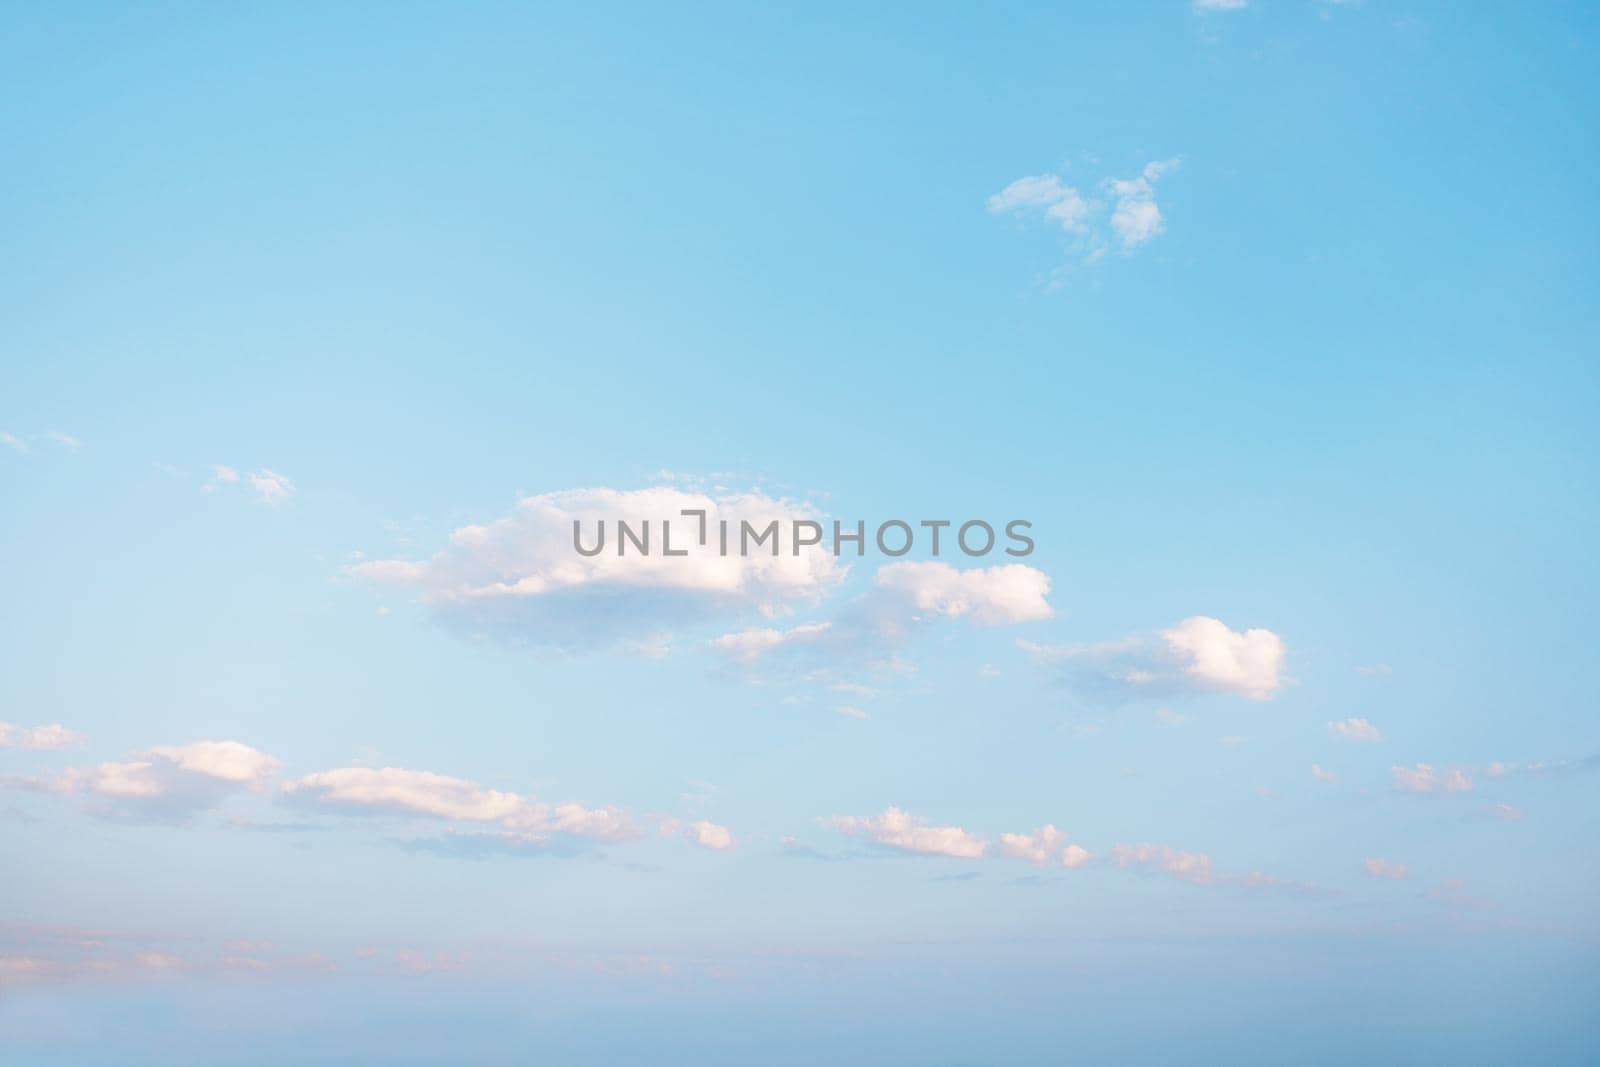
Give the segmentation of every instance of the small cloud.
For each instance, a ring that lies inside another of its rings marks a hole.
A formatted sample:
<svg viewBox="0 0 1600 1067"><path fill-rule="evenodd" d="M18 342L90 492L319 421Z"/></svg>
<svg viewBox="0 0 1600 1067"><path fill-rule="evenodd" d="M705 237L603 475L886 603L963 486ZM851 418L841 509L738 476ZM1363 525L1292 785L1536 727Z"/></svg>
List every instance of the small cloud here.
<svg viewBox="0 0 1600 1067"><path fill-rule="evenodd" d="M1387 676L1392 674L1393 670L1391 666L1385 663L1379 663L1375 664L1355 667L1358 674L1370 676Z"/></svg>
<svg viewBox="0 0 1600 1067"><path fill-rule="evenodd" d="M868 718L868 713L857 707L849 705L839 705L834 709L837 713L843 716L856 719L864 720Z"/></svg>
<svg viewBox="0 0 1600 1067"><path fill-rule="evenodd" d="M1365 718L1349 718L1339 721L1331 721L1327 723L1327 729L1330 734L1343 739L1360 742L1377 742L1382 740L1381 735L1377 728Z"/></svg>
<svg viewBox="0 0 1600 1067"><path fill-rule="evenodd" d="M81 745L87 740L86 735L57 723L26 728L0 721L0 748L13 747L35 750L58 750Z"/></svg>
<svg viewBox="0 0 1600 1067"><path fill-rule="evenodd" d="M1195 11L1207 13L1236 11L1246 8L1249 0L1192 0L1192 6Z"/></svg>
<svg viewBox="0 0 1600 1067"><path fill-rule="evenodd" d="M1441 792L1452 793L1469 791L1474 787L1471 778L1461 769L1452 769L1442 775L1438 774L1432 764L1418 763L1413 767L1395 766L1391 768L1391 782L1395 788L1402 791L1423 794Z"/></svg>
<svg viewBox="0 0 1600 1067"><path fill-rule="evenodd" d="M991 664L984 664L978 669L977 674L979 678L990 679L1001 677L1001 671Z"/></svg>
<svg viewBox="0 0 1600 1067"><path fill-rule="evenodd" d="M881 815L868 817L836 816L830 821L834 828L849 836L861 838L881 845L909 852L965 858L978 858L984 855L988 845L985 840L956 826L928 826L925 821L891 805Z"/></svg>
<svg viewBox="0 0 1600 1067"><path fill-rule="evenodd" d="M1228 735L1220 738L1219 743L1227 747L1237 747L1247 742L1248 738L1244 736L1236 735Z"/></svg>
<svg viewBox="0 0 1600 1067"><path fill-rule="evenodd" d="M212 476L201 487L201 493L213 493L226 486L237 484L239 480L239 474L234 468L224 465L211 465Z"/></svg>
<svg viewBox="0 0 1600 1067"><path fill-rule="evenodd" d="M31 450L25 441L10 432L0 430L0 443L23 455L29 454Z"/></svg>
<svg viewBox="0 0 1600 1067"><path fill-rule="evenodd" d="M1111 861L1119 867L1151 870L1197 884L1209 884L1212 880L1212 860L1208 855L1183 851L1165 845L1141 843L1114 845L1110 855Z"/></svg>
<svg viewBox="0 0 1600 1067"><path fill-rule="evenodd" d="M1392 863L1382 858L1371 857L1364 861L1363 868L1368 875L1375 878L1390 880L1399 880L1407 878L1410 872L1406 864Z"/></svg>
<svg viewBox="0 0 1600 1067"><path fill-rule="evenodd" d="M1162 233L1165 228L1165 219L1154 198L1154 184L1165 174L1178 166L1178 159L1148 163L1139 176L1129 179L1112 179L1107 181L1107 187L1116 199L1109 224L1123 252L1128 253Z"/></svg>
<svg viewBox="0 0 1600 1067"><path fill-rule="evenodd" d="M685 828L685 836L701 847L712 850L726 850L734 845L733 837L727 827L707 821L698 821Z"/></svg>
<svg viewBox="0 0 1600 1067"><path fill-rule="evenodd" d="M1170 726L1180 725L1187 721L1187 716L1173 711L1169 708L1163 707L1156 710L1154 714L1155 721L1161 725Z"/></svg>
<svg viewBox="0 0 1600 1067"><path fill-rule="evenodd" d="M1331 784L1338 782L1338 776L1332 772L1326 770L1319 764L1315 763L1311 765L1311 773L1314 779L1321 782Z"/></svg>
<svg viewBox="0 0 1600 1067"><path fill-rule="evenodd" d="M1285 683L1282 672L1287 649L1280 635L1259 627L1235 632L1218 619L1193 615L1158 633L1087 645L1045 646L1018 640L1018 645L1038 663L1060 670L1068 684L1086 694L1107 697L1171 697L1224 692L1260 701L1271 700Z"/></svg>
<svg viewBox="0 0 1600 1067"><path fill-rule="evenodd" d="M1047 824L1030 833L1023 834L1003 833L999 836L1000 851L1005 856L1024 860L1037 865L1043 865L1065 842L1065 835L1053 825Z"/></svg>
<svg viewBox="0 0 1600 1067"><path fill-rule="evenodd" d="M247 475L248 484L261 502L271 506L275 506L292 496L296 490L292 482L286 477L268 469L263 469Z"/></svg>
<svg viewBox="0 0 1600 1067"><path fill-rule="evenodd" d="M1092 199L1054 173L1017 178L985 201L987 210L993 214L1036 215L1068 234L1071 253L1085 265L1100 260L1114 244L1126 255L1156 237L1165 230L1165 219L1155 199L1155 182L1178 166L1178 159L1148 162L1134 178L1106 178L1099 186L1110 200Z"/></svg>
<svg viewBox="0 0 1600 1067"><path fill-rule="evenodd" d="M47 439L70 452L76 452L83 447L82 441L70 434L58 431L49 431L44 435Z"/></svg>
<svg viewBox="0 0 1600 1067"><path fill-rule="evenodd" d="M1504 821L1520 821L1525 817L1522 810L1512 805L1505 803L1495 803L1489 809L1489 814L1494 818Z"/></svg>

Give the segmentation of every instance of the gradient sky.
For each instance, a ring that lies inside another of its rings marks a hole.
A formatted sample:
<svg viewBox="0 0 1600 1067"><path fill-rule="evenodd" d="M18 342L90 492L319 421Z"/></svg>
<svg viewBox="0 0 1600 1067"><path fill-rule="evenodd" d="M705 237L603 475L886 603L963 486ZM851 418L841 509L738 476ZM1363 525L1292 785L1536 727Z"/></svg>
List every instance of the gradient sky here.
<svg viewBox="0 0 1600 1067"><path fill-rule="evenodd" d="M536 7L529 5L0 5L0 855L0 1062L8 1064L490 1064L1033 1065L1049 1063L1593 1062L1600 1057L1600 741L1597 216L1600 12L1588 5L1178 0L1114 6ZM911 555L580 566L564 541L571 515L661 517L703 501L726 514L1033 522L1028 558Z"/></svg>

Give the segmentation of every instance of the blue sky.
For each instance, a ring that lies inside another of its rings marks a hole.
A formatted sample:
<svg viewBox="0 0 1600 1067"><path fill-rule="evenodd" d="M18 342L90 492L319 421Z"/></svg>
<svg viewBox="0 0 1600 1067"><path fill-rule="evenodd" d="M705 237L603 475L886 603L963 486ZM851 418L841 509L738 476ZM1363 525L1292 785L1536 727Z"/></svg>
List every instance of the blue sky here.
<svg viewBox="0 0 1600 1067"><path fill-rule="evenodd" d="M1600 974L1597 600L1596 13L1581 5L1251 2L1088 7L638 8L10 5L0 12L0 493L0 724L0 1060L10 1063L1030 1064L1064 1062L1592 1061ZM1031 556L785 557L583 562L563 543L571 517L662 519L696 503L733 517L1032 522Z"/></svg>

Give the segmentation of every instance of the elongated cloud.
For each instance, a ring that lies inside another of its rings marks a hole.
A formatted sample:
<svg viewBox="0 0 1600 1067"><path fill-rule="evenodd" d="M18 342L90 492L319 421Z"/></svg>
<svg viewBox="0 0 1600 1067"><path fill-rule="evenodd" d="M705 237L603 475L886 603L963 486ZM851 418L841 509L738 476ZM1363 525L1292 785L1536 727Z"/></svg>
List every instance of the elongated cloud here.
<svg viewBox="0 0 1600 1067"><path fill-rule="evenodd" d="M1368 875L1375 878L1389 880L1399 880L1407 878L1410 872L1406 864L1394 863L1379 857L1369 857L1364 861L1363 868Z"/></svg>
<svg viewBox="0 0 1600 1067"><path fill-rule="evenodd" d="M842 833L881 845L909 852L965 858L978 858L984 856L988 843L983 839L955 826L930 826L925 821L891 805L880 815L867 817L837 816L830 821Z"/></svg>
<svg viewBox="0 0 1600 1067"><path fill-rule="evenodd" d="M86 735L57 723L28 728L0 721L0 748L13 747L35 750L58 750L77 746L85 743Z"/></svg>
<svg viewBox="0 0 1600 1067"><path fill-rule="evenodd" d="M1188 694L1225 693L1256 700L1271 700L1283 685L1282 671L1288 648L1275 632L1257 628L1235 632L1218 619L1194 615L1152 636L1137 636L1100 644L1047 646L1019 640L1018 645L1038 663L1057 669L1070 686L1087 696L1114 699L1137 697L1163 698Z"/></svg>
<svg viewBox="0 0 1600 1067"><path fill-rule="evenodd" d="M548 804L511 792L487 789L472 781L431 772L397 768L345 767L309 775L283 783L283 793L335 811L417 815L458 822L496 824L516 837L535 839L558 833L601 840L621 840L639 836L628 814L615 807L589 808L574 803Z"/></svg>
<svg viewBox="0 0 1600 1067"><path fill-rule="evenodd" d="M506 517L454 530L446 548L426 560L370 560L348 568L355 577L414 591L439 619L458 629L518 644L579 648L618 645L682 625L750 614L779 615L823 597L842 576L843 566L822 546L793 546L793 520L815 518L810 507L753 493L712 496L665 486L641 490L583 489L524 497ZM744 521L761 530L778 520L777 551L720 552L720 522L728 521L736 545ZM619 555L618 520L637 533L650 523L651 552L643 555L632 543ZM607 546L595 556L582 555L574 546L574 523L580 523L585 548L593 548L601 521L607 526ZM682 512L704 512L706 539L700 543L701 518ZM674 554L665 555L669 535Z"/></svg>
<svg viewBox="0 0 1600 1067"><path fill-rule="evenodd" d="M714 649L736 662L781 661L810 670L833 671L842 665L884 662L919 629L939 619L965 619L988 626L1024 623L1052 617L1049 576L1034 568L1018 563L963 570L942 562L896 562L880 568L868 593L840 610L834 619L787 628L759 627L723 635L711 643Z"/></svg>
<svg viewBox="0 0 1600 1067"><path fill-rule="evenodd" d="M1001 855L1039 865L1043 865L1054 860L1064 867L1077 868L1086 865L1093 857L1087 850L1075 844L1066 844L1066 835L1052 824L1047 824L1029 833L1003 833L998 836Z"/></svg>
<svg viewBox="0 0 1600 1067"><path fill-rule="evenodd" d="M1207 854L1182 851L1163 844L1140 843L1114 845L1110 855L1111 861L1120 867L1151 870L1197 884L1210 884L1213 879L1211 858Z"/></svg>
<svg viewBox="0 0 1600 1067"><path fill-rule="evenodd" d="M94 813L124 819L180 820L223 801L228 795L241 789L262 790L281 766L277 758L237 741L202 741L180 746L159 746L134 754L125 760L105 762L89 768L73 768L40 785L54 792L85 797Z"/></svg>
<svg viewBox="0 0 1600 1067"><path fill-rule="evenodd" d="M1418 763L1413 767L1395 766L1391 768L1391 782L1396 789L1406 792L1423 794L1438 793L1456 793L1470 791L1473 787L1472 779L1466 772L1456 767L1440 774L1431 764Z"/></svg>

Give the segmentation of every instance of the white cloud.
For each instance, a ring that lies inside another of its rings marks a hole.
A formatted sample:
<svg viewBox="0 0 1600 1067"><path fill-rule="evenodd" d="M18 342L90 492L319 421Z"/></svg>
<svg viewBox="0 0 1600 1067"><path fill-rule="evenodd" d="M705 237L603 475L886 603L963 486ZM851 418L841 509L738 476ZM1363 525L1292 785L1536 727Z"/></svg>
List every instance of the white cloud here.
<svg viewBox="0 0 1600 1067"><path fill-rule="evenodd" d="M158 746L149 750L151 755L170 761L177 769L235 783L246 784L258 783L274 775L282 765L277 758L236 741L202 741L180 746Z"/></svg>
<svg viewBox="0 0 1600 1067"><path fill-rule="evenodd" d="M210 467L211 475L201 486L201 493L213 494L226 489L244 486L252 492L260 503L274 507L282 503L295 494L296 488L289 478L270 469L265 468L242 475L238 469L226 465L214 464Z"/></svg>
<svg viewBox="0 0 1600 1067"><path fill-rule="evenodd" d="M1184 661L1184 669L1201 687L1240 695L1259 700L1270 699L1281 685L1280 673L1285 653L1284 641L1271 631L1259 628L1235 633L1217 619L1194 615L1161 634L1174 654Z"/></svg>
<svg viewBox="0 0 1600 1067"><path fill-rule="evenodd" d="M941 618L965 618L981 625L1015 624L1048 618L1054 613L1046 598L1051 585L1047 574L1019 563L963 571L942 562L902 562L885 565L876 573L873 587L863 596L842 608L833 620L782 629L763 626L714 638L710 645L737 663L784 660L824 675L843 665L884 665L915 630Z"/></svg>
<svg viewBox="0 0 1600 1067"><path fill-rule="evenodd" d="M1154 198L1155 183L1166 173L1178 166L1178 159L1148 163L1137 177L1129 179L1109 179L1106 186L1115 199L1109 225L1124 253L1129 252L1159 235L1165 228L1165 220Z"/></svg>
<svg viewBox="0 0 1600 1067"><path fill-rule="evenodd" d="M58 750L83 744L87 737L82 733L59 724L50 724L27 728L0 721L0 748L13 747L36 750Z"/></svg>
<svg viewBox="0 0 1600 1067"><path fill-rule="evenodd" d="M26 455L31 451L26 442L17 436L7 431L0 431L0 443L10 448L20 454Z"/></svg>
<svg viewBox="0 0 1600 1067"><path fill-rule="evenodd" d="M1091 853L1085 849L1075 844L1070 844L1062 851L1060 859L1062 866L1071 869L1079 868L1090 862L1093 858Z"/></svg>
<svg viewBox="0 0 1600 1067"><path fill-rule="evenodd" d="M831 622L821 622L796 626L785 630L771 627L757 628L723 635L711 641L712 647L741 662L750 662L775 649L786 646L790 647L810 645L821 641L831 628Z"/></svg>
<svg viewBox="0 0 1600 1067"><path fill-rule="evenodd" d="M1003 855L1036 864L1044 864L1065 841L1066 835L1051 824L1047 824L1028 834L1002 833L999 838L1000 851Z"/></svg>
<svg viewBox="0 0 1600 1067"><path fill-rule="evenodd" d="M613 807L591 809L574 803L548 804L511 792L488 789L468 780L430 772L396 768L345 767L308 775L282 784L283 793L334 809L428 816L458 822L494 823L520 838L541 838L555 832L604 840L617 840L638 836L627 813Z"/></svg>
<svg viewBox="0 0 1600 1067"><path fill-rule="evenodd" d="M1108 178L1100 184L1110 203L1088 198L1054 173L1019 178L988 198L985 205L991 213L1036 214L1061 227L1070 237L1072 250L1085 264L1100 259L1113 242L1126 254L1158 236L1165 229L1165 219L1155 199L1155 185L1162 176L1179 166L1177 158L1147 163L1136 177L1124 179Z"/></svg>
<svg viewBox="0 0 1600 1067"><path fill-rule="evenodd" d="M657 637L666 628L751 613L778 616L819 599L837 583L845 568L822 546L803 546L797 555L792 544L793 519L816 520L810 507L753 493L712 496L665 486L641 490L583 489L524 497L505 518L455 529L446 548L425 561L379 560L353 564L348 573L379 583L414 589L437 616L457 628L514 643L579 648L621 644L643 636ZM734 550L744 520L759 531L778 519L777 555L762 547L747 555ZM644 556L629 543L626 555L618 555L617 522L623 519L636 535L648 520L651 552ZM583 556L574 548L574 523L580 523L586 549L592 546L602 519L608 536L603 552ZM730 553L719 554L719 521L729 522ZM706 511L706 544L699 543L699 518L681 515L684 510ZM670 529L673 556L664 555L664 521Z"/></svg>
<svg viewBox="0 0 1600 1067"><path fill-rule="evenodd" d="M846 717L862 720L869 718L868 713L858 707L851 705L837 705L835 711L839 714Z"/></svg>
<svg viewBox="0 0 1600 1067"><path fill-rule="evenodd" d="M686 836L702 847L713 850L725 850L731 848L734 843L731 833L725 826L702 820L691 824L685 831Z"/></svg>
<svg viewBox="0 0 1600 1067"><path fill-rule="evenodd" d="M1196 11L1207 12L1222 12L1239 10L1248 6L1248 0L1192 0L1192 6Z"/></svg>
<svg viewBox="0 0 1600 1067"><path fill-rule="evenodd" d="M1377 728L1366 719L1354 717L1339 721L1327 722L1327 731L1336 737L1359 742L1377 742L1382 740L1381 735Z"/></svg>
<svg viewBox="0 0 1600 1067"><path fill-rule="evenodd" d="M1117 641L1086 645L1044 646L1022 641L1017 642L1036 662L1062 670L1068 682L1086 695L1119 698L1138 696L1162 697L1211 692L1232 694L1256 700L1270 700L1284 684L1282 672L1287 646L1277 634L1264 628L1234 632L1218 619L1194 615L1153 636L1137 636Z"/></svg>
<svg viewBox="0 0 1600 1067"><path fill-rule="evenodd" d="M902 597L916 611L942 617L967 617L984 624L1018 623L1050 618L1053 612L1046 599L1051 585L1048 576L1034 568L1019 564L1003 565L962 571L942 562L896 562L880 568L875 577L875 585L887 595Z"/></svg>
<svg viewBox="0 0 1600 1067"><path fill-rule="evenodd" d="M1405 864L1393 863L1382 858L1371 857L1365 860L1363 866L1366 873L1375 878L1391 880L1399 880L1407 878L1410 872Z"/></svg>
<svg viewBox="0 0 1600 1067"><path fill-rule="evenodd" d="M1318 781L1326 783L1336 783L1338 780L1338 776L1332 772L1326 770L1314 762L1311 766L1311 774Z"/></svg>
<svg viewBox="0 0 1600 1067"><path fill-rule="evenodd" d="M1081 195L1077 189L1064 183L1059 176L1052 174L1019 178L1008 185L1004 189L988 198L986 205L990 213L1037 211L1069 232L1080 233L1087 231L1088 220L1094 206Z"/></svg>
<svg viewBox="0 0 1600 1067"><path fill-rule="evenodd" d="M205 493L213 493L226 486L238 484L240 477L238 471L231 467L224 465L212 465L211 469L212 473L211 478L201 486L201 491Z"/></svg>
<svg viewBox="0 0 1600 1067"><path fill-rule="evenodd" d="M1198 884L1209 884L1213 879L1211 858L1205 854L1182 851L1166 845L1141 843L1114 845L1110 855L1111 861L1120 867L1150 869Z"/></svg>
<svg viewBox="0 0 1600 1067"><path fill-rule="evenodd" d="M1489 812L1494 818L1504 821L1519 821L1525 816L1522 810L1512 805L1503 802L1494 804L1490 807Z"/></svg>
<svg viewBox="0 0 1600 1067"><path fill-rule="evenodd" d="M263 469L247 475L247 482L262 503L275 506L292 496L296 490L293 484L288 478L269 469Z"/></svg>
<svg viewBox="0 0 1600 1067"><path fill-rule="evenodd" d="M928 826L925 821L891 805L881 815L868 817L838 816L831 820L832 825L843 833L879 844L915 853L943 855L961 858L978 858L984 855L988 845L985 840L956 826Z"/></svg>
<svg viewBox="0 0 1600 1067"><path fill-rule="evenodd" d="M83 447L82 441L70 434L58 431L50 431L45 434L47 439L71 452L76 452Z"/></svg>
<svg viewBox="0 0 1600 1067"><path fill-rule="evenodd" d="M260 790L277 771L280 762L274 757L236 741L203 741L181 746L158 746L132 755L128 760L105 762L90 768L72 768L44 785L53 791L86 796L97 813L120 818L181 819L218 803L231 792L241 789Z"/></svg>
<svg viewBox="0 0 1600 1067"><path fill-rule="evenodd" d="M1440 776L1432 765L1418 762L1413 768L1398 766L1391 767L1391 781L1395 788L1403 791L1417 793L1454 792L1466 792L1473 788L1472 779L1461 769L1452 769Z"/></svg>
<svg viewBox="0 0 1600 1067"><path fill-rule="evenodd" d="M1377 664L1358 666L1355 670L1361 674L1371 676L1387 676L1392 674L1392 667L1385 663L1377 663Z"/></svg>

